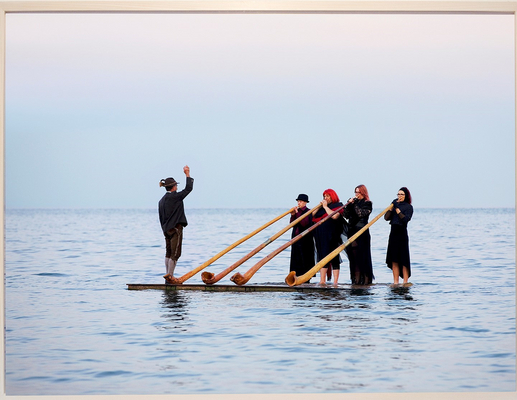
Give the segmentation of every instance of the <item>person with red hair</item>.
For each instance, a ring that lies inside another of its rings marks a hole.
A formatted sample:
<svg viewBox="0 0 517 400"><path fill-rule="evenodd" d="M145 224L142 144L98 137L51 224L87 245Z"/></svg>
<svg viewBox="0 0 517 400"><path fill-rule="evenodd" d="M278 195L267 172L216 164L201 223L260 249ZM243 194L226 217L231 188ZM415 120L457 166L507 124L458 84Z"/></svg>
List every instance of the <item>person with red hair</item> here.
<svg viewBox="0 0 517 400"><path fill-rule="evenodd" d="M387 266L392 270L395 285L399 283L399 277L403 278L403 283L406 284L411 275L409 245L409 239L407 231L407 223L411 220L413 213L412 199L409 190L405 187L401 187L397 194L397 199L393 200L393 209L387 212L384 217L386 221L390 221L391 228L388 243L386 259Z"/></svg>
<svg viewBox="0 0 517 400"><path fill-rule="evenodd" d="M341 233L343 229L342 218L343 209L341 210L315 229L314 236L316 246L317 260L320 261L339 246L342 244ZM331 189L326 189L323 193L322 207L313 212L313 223L316 223L343 205L340 201L336 192ZM341 260L339 254L320 270L320 285L326 285L326 279L329 281L333 273L334 281L334 286L338 285L339 272Z"/></svg>
<svg viewBox="0 0 517 400"><path fill-rule="evenodd" d="M371 284L374 278L371 255L371 237L368 229L346 248L346 252L349 259L350 271L350 277L352 284L364 285ZM368 191L365 185L360 185L355 188L355 196L348 200L347 204L344 210L344 216L348 221L347 237L349 238L356 233L368 223L368 219L373 207L369 197Z"/></svg>

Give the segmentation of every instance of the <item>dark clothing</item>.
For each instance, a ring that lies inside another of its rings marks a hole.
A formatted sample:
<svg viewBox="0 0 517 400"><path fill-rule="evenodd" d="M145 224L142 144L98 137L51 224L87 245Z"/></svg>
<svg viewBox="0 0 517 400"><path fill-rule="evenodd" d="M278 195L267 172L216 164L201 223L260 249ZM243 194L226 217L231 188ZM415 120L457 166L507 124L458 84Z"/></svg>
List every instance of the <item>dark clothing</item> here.
<svg viewBox="0 0 517 400"><path fill-rule="evenodd" d="M344 210L344 216L348 221L349 230L353 232L347 236L349 237L354 234L368 223L369 217L372 211L372 202L368 200L360 199L348 204Z"/></svg>
<svg viewBox="0 0 517 400"><path fill-rule="evenodd" d="M374 278L371 255L371 237L368 228L353 242L345 248L349 259L350 269L350 275L352 284L371 284ZM344 213L344 217L348 219L348 226L347 237L350 238L368 223L368 218L372 211L372 202L368 200L363 199L356 200L345 207Z"/></svg>
<svg viewBox="0 0 517 400"><path fill-rule="evenodd" d="M341 233L343 230L343 220L341 217L337 219L330 218L325 222L316 228L314 234L317 253L317 260L320 261L342 244ZM338 254L326 265L322 268L340 269L341 258ZM325 209L320 208L313 217L313 223L316 223L327 215ZM335 210L343 205L341 202L328 204L328 206L331 210ZM339 213L340 214L344 213L342 209Z"/></svg>
<svg viewBox="0 0 517 400"><path fill-rule="evenodd" d="M159 217L163 232L165 234L175 228L179 224L184 227L188 225L188 223L184 211L183 199L193 190L193 178L187 177L186 187L181 191L167 192L159 202Z"/></svg>
<svg viewBox="0 0 517 400"><path fill-rule="evenodd" d="M164 233L166 245L166 257L177 261L181 256L183 233L183 227L180 223L174 229L170 230L166 233Z"/></svg>
<svg viewBox="0 0 517 400"><path fill-rule="evenodd" d="M310 232L292 245L291 248L290 271L295 271L297 276L301 276L310 270L315 264L314 236L312 232ZM310 214L292 228L292 238L296 237L307 229L312 225L312 215ZM309 208L305 207L300 209L293 215L291 215L290 222L292 222L310 210Z"/></svg>
<svg viewBox="0 0 517 400"><path fill-rule="evenodd" d="M386 258L387 266L392 270L392 262L398 263L399 267L399 275L403 278L403 267L407 267L410 277L411 275L409 245L409 239L407 229L407 223L411 220L413 213L413 209L412 205L406 202L401 203L394 201L394 208L386 213L384 218L390 221L391 227L388 243ZM399 208L400 212L399 214L396 213L395 208Z"/></svg>
<svg viewBox="0 0 517 400"><path fill-rule="evenodd" d="M384 216L385 220L390 220L390 225L399 225L407 227L408 222L411 220L413 213L413 209L412 205L406 202L401 202L401 203L395 200L393 202L394 206L392 210L388 211ZM397 208L401 211L398 215L395 210Z"/></svg>

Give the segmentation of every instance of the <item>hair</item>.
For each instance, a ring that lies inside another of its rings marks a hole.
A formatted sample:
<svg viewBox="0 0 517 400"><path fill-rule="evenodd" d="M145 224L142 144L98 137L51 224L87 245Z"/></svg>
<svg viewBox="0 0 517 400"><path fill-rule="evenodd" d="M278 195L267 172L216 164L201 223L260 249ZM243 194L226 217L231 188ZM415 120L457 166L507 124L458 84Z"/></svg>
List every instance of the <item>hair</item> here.
<svg viewBox="0 0 517 400"><path fill-rule="evenodd" d="M401 187L399 190L403 191L405 194L405 202L409 203L410 205L412 202L412 198L410 192L407 188L408 187Z"/></svg>
<svg viewBox="0 0 517 400"><path fill-rule="evenodd" d="M365 185L361 184L362 185L358 185L355 189L358 189L360 194L366 199L364 200L370 201L370 200L369 196L368 191Z"/></svg>
<svg viewBox="0 0 517 400"><path fill-rule="evenodd" d="M332 189L328 189L323 192L323 197L326 193L327 194L330 196L332 204L340 201L338 196L336 192Z"/></svg>
<svg viewBox="0 0 517 400"><path fill-rule="evenodd" d="M160 188L161 187L165 187L166 191L170 191L175 185L167 185L166 187L165 183L165 179L161 179L159 183Z"/></svg>

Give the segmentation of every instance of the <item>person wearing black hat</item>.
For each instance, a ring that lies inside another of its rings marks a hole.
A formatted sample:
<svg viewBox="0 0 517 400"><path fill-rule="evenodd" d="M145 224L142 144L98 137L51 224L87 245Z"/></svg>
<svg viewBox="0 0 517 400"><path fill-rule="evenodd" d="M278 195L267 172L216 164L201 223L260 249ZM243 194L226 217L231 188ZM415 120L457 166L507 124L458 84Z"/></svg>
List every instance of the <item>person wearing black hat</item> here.
<svg viewBox="0 0 517 400"><path fill-rule="evenodd" d="M177 191L178 182L171 177L160 180L160 187L165 187L166 193L159 202L158 206L160 223L165 237L166 247L166 254L165 258L166 274L164 275L165 281L171 283L170 281L174 276L174 272L177 262L181 255L182 242L183 236L183 228L188 225L184 210L183 199L193 190L193 178L190 177L190 170L188 166L184 166L183 170L186 176L186 187L181 191Z"/></svg>
<svg viewBox="0 0 517 400"><path fill-rule="evenodd" d="M290 271L295 271L297 276L301 276L310 270L315 264L315 258L314 241L312 232L306 235L292 245L291 250ZM295 199L298 203L296 207L291 212L290 222L292 222L310 210L307 206L309 199L306 194L301 194ZM292 238L294 238L312 225L312 214L310 214L292 228Z"/></svg>

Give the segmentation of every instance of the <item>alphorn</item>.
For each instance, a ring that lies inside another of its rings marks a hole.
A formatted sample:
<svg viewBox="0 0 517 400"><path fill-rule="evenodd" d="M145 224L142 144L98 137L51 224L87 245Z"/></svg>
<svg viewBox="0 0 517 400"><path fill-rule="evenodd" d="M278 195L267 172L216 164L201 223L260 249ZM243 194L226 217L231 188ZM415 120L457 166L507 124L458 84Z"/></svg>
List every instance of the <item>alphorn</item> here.
<svg viewBox="0 0 517 400"><path fill-rule="evenodd" d="M325 217L295 237L290 240L268 255L256 264L251 268L243 275L238 272L232 276L231 280L238 285L242 285L248 282L255 273L264 265L285 249L293 244L309 233L348 205L348 203L342 206L341 206Z"/></svg>
<svg viewBox="0 0 517 400"><path fill-rule="evenodd" d="M387 212L393 208L393 204L391 204L372 220L357 232L353 235L343 244L338 247L317 263L314 267L304 274L298 277L296 275L295 271L290 272L285 279L285 282L290 286L294 286L299 285L307 281L313 276L322 268L326 265L343 250L354 241L381 217Z"/></svg>
<svg viewBox="0 0 517 400"><path fill-rule="evenodd" d="M182 276L178 278L170 278L169 282L176 285L181 284L214 262L228 252L242 243L255 235L261 231L279 220L284 217L291 212L295 208L292 208L277 217L245 236L217 254L198 267L194 269Z"/></svg>
<svg viewBox="0 0 517 400"><path fill-rule="evenodd" d="M321 203L301 216L264 242L238 261L227 268L223 271L216 275L210 272L206 271L202 273L201 277L204 283L209 285L213 284L217 282L236 268L256 254L261 250L278 238L308 215L314 211L321 207Z"/></svg>

